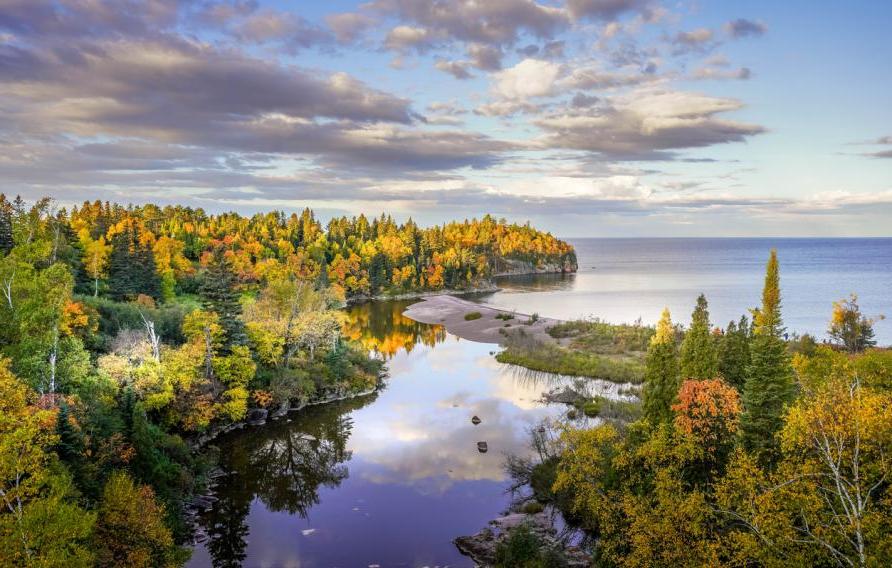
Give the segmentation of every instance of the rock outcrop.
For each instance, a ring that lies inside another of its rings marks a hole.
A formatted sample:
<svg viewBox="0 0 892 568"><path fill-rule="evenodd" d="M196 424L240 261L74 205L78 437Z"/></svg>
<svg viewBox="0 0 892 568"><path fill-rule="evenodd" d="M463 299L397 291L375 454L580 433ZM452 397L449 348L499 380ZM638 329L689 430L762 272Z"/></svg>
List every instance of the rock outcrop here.
<svg viewBox="0 0 892 568"><path fill-rule="evenodd" d="M512 531L521 526L525 526L546 546L557 550L567 559L567 566L571 568L586 568L591 566L592 560L591 556L576 546L567 545L560 540L549 516L546 512L532 514L514 513L491 521L489 526L474 535L459 537L453 541L459 551L472 559L477 566L490 567L495 565L497 548L500 544L508 539Z"/></svg>

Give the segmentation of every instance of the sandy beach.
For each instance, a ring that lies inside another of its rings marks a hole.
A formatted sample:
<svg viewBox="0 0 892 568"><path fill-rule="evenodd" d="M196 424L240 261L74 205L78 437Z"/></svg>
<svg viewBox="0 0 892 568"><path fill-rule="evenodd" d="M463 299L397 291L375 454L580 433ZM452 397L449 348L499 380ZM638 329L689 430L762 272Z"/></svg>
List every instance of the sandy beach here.
<svg viewBox="0 0 892 568"><path fill-rule="evenodd" d="M511 312L468 301L454 296L441 295L425 298L407 308L402 315L422 323L443 325L448 332L461 338L481 343L504 344L507 336L501 330L509 332L516 329L522 329L528 334L542 341L555 341L547 333L548 328L562 321L540 316L536 322L525 326L531 315L517 312ZM479 311L481 318L466 321L465 315ZM514 315L513 319L507 320L496 318L504 314Z"/></svg>

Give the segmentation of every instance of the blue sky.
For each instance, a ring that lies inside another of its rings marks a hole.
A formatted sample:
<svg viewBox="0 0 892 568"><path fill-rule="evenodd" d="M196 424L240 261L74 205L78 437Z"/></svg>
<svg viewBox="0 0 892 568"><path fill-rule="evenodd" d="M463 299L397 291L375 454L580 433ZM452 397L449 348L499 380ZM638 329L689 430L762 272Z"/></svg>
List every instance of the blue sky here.
<svg viewBox="0 0 892 568"><path fill-rule="evenodd" d="M563 236L888 236L892 222L892 47L887 37L892 5L885 2L662 2L655 0L435 0L373 0L369 2L293 2L253 0L148 0L142 1L6 0L0 12L0 183L4 192L32 198L50 194L63 206L87 199L186 204L214 211L316 208L323 216L388 213L429 224L487 213L536 224Z"/></svg>

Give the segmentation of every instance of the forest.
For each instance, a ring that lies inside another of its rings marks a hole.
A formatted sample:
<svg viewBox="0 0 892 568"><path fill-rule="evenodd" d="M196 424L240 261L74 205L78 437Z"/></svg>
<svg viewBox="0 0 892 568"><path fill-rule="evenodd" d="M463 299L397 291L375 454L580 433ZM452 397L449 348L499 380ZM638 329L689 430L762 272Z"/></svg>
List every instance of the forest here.
<svg viewBox="0 0 892 568"><path fill-rule="evenodd" d="M589 402L600 423L585 428L569 422L552 431L541 428L532 432L537 457L529 462L516 457L508 462L514 476L533 487L530 505L552 504L587 535L596 565L612 567L704 566L890 566L892 558L892 351L875 347L873 328L876 319L862 313L855 296L834 303L825 343L788 333L783 325L777 256L773 250L767 266L761 307L720 329L710 322L707 299L700 295L687 328L674 323L667 309L648 340L640 407L631 412L606 413L597 399ZM563 566L560 555L544 554L528 531L519 531L502 544L499 566Z"/></svg>
<svg viewBox="0 0 892 568"><path fill-rule="evenodd" d="M382 295L489 286L491 277L510 263L576 270L573 248L544 232L489 217L422 229L410 220L398 226L389 216L332 219L324 228L309 209L289 217L279 211L246 218L234 213L214 215L186 207L126 206L96 202L65 210L48 198L30 203L0 195L0 545L2 566L178 566L187 560L188 500L207 486L214 456L197 450L202 441L254 414L281 413L306 403L375 390L382 372L382 354L374 355L338 309L348 300Z"/></svg>

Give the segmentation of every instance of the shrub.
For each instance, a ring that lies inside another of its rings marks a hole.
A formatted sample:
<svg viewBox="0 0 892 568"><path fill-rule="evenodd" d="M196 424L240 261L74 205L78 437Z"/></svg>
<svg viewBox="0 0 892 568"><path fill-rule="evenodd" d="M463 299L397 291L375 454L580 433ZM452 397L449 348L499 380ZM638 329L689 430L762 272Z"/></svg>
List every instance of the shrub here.
<svg viewBox="0 0 892 568"><path fill-rule="evenodd" d="M464 319L467 321L471 321L476 320L482 318L482 314L480 312L474 311L476 312L470 312L466 314L465 313Z"/></svg>

